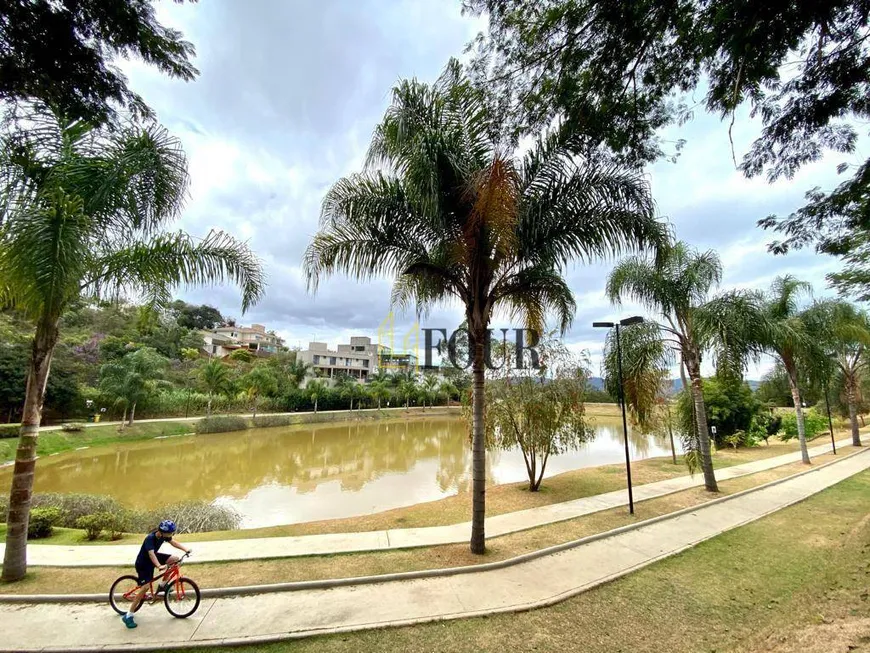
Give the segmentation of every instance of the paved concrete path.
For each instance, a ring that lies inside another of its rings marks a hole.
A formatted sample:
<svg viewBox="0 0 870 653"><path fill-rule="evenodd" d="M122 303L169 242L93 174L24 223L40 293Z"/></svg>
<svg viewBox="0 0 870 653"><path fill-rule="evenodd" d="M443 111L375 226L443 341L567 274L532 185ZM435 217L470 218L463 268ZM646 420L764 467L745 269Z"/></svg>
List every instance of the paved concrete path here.
<svg viewBox="0 0 870 653"><path fill-rule="evenodd" d="M122 650L189 647L260 642L523 610L550 605L628 573L804 499L870 467L870 453L865 451L748 493L744 493L583 544L570 549L501 569L406 581L204 600L198 612L188 620L174 620L160 605L148 606L137 616L140 628L127 631L108 605L86 604L0 605L0 646L16 651L63 650Z"/></svg>
<svg viewBox="0 0 870 653"><path fill-rule="evenodd" d="M190 543L195 552L189 563L289 557L370 551L379 551L468 542L470 537L471 522L443 526L287 537L257 538ZM612 492L490 517L486 521L487 539L571 519L628 504L627 489ZM70 546L29 544L28 549L28 564L32 566L130 566L138 553L139 545L110 545ZM634 501L650 499L703 485L703 475L678 477L634 487ZM800 451L716 470L717 479L722 481L775 468L801 460ZM831 444L810 447L809 454L815 456L830 452ZM838 442L838 446L846 446L852 443L850 439ZM0 554L5 547L0 543Z"/></svg>

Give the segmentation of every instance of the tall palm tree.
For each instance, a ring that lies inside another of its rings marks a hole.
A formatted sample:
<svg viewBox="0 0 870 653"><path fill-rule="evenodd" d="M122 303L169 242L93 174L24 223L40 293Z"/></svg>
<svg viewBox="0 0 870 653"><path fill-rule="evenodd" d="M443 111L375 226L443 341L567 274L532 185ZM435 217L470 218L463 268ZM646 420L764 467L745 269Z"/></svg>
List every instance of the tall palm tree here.
<svg viewBox="0 0 870 653"><path fill-rule="evenodd" d="M843 300L829 300L816 303L801 316L807 327L809 346L821 355L814 358L810 352L810 369L825 381L825 393L834 369L842 384L842 390L849 413L853 446L862 446L859 429L857 411L861 395L862 382L870 364L867 354L870 343L870 319L866 312Z"/></svg>
<svg viewBox="0 0 870 653"><path fill-rule="evenodd" d="M424 408L425 410L426 402L428 401L431 408L436 398L437 391L439 383L438 378L431 374L429 374L424 376L421 386L421 395L423 400Z"/></svg>
<svg viewBox="0 0 870 653"><path fill-rule="evenodd" d="M211 417L212 411L212 403L215 395L220 396L229 392L231 385L230 368L221 359L213 358L204 362L199 370L199 379L208 396L207 407L207 417Z"/></svg>
<svg viewBox="0 0 870 653"><path fill-rule="evenodd" d="M262 295L264 284L259 262L246 245L219 231L198 242L183 233L162 233L162 227L181 212L188 187L186 159L178 141L158 126L120 128L107 133L84 123L60 119L46 110L35 109L24 127L11 126L0 142L0 290L4 303L25 313L36 325L27 379L26 398L10 494L3 580L18 580L26 574L26 540L36 459L35 455L47 378L59 333L59 318L70 303L84 296L118 297L128 293L142 293L156 303L169 300L172 287L231 281L242 287L244 310Z"/></svg>
<svg viewBox="0 0 870 653"><path fill-rule="evenodd" d="M722 271L720 260L714 251L698 252L680 241L660 250L657 259L644 256L633 256L619 262L608 278L606 292L612 302L618 304L627 299L636 300L661 318L655 325L659 331L661 339L680 359L681 374L689 375L688 389L693 402L696 433L687 439L687 460L693 464L693 452L703 472L707 491L717 492L718 488L712 463L710 438L702 389L701 360L705 352L715 352L723 366L741 366L746 357L756 352L747 334L749 326L759 313L758 298L751 293L733 292L711 297L711 292L720 283ZM652 369L662 363L653 346L647 353Z"/></svg>
<svg viewBox="0 0 870 653"><path fill-rule="evenodd" d="M411 399L417 397L419 388L415 377L409 375L408 377L400 381L397 390L398 396L404 399L406 411L409 409Z"/></svg>
<svg viewBox="0 0 870 653"><path fill-rule="evenodd" d="M484 383L486 341L493 312L503 309L524 321L526 326L542 332L546 314L552 310L562 330L569 326L575 310L574 297L562 276L563 267L576 258L589 260L662 243L666 230L656 221L649 189L641 174L599 159L586 160L571 156L569 148L553 136L539 139L522 158L513 156L504 146L504 129L487 109L486 99L466 78L459 63L453 60L433 86L407 79L395 86L391 105L374 133L365 171L339 180L324 198L320 230L307 249L303 263L312 290L326 276L340 271L360 280L381 276L394 277L393 302L401 308L415 303L419 312L441 301L459 300L464 309L471 340L473 381L472 475L472 553L484 553L485 483Z"/></svg>
<svg viewBox="0 0 870 653"><path fill-rule="evenodd" d="M782 363L787 375L795 409L798 435L803 462L809 464L810 460L806 441L803 410L800 389L800 363L808 364L813 354L813 344L808 336L806 319L800 305L801 297L811 294L812 288L809 283L801 281L790 275L775 278L764 298L763 312L766 325L764 331L757 336L758 343L778 358Z"/></svg>

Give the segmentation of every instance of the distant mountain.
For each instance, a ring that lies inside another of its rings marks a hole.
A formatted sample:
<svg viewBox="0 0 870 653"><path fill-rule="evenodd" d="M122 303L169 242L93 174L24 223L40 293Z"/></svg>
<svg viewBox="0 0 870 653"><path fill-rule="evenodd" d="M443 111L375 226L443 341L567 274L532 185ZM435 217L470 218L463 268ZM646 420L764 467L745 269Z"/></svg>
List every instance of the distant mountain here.
<svg viewBox="0 0 870 653"><path fill-rule="evenodd" d="M589 383L595 390L604 390L604 382L602 377L589 377ZM682 379L678 378L673 378L671 381L674 392L679 392L682 388ZM745 380L753 391L757 390L761 382L757 380Z"/></svg>

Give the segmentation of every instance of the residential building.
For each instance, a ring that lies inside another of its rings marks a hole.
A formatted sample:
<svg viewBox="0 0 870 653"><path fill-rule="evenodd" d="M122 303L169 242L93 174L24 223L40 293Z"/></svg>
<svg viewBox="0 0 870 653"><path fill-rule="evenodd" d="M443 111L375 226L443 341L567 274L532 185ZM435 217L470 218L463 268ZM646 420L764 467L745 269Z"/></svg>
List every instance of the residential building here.
<svg viewBox="0 0 870 653"><path fill-rule="evenodd" d="M415 354L394 352L388 347L372 342L371 338L366 336L352 336L348 344L338 344L335 350L330 350L326 342L309 342L308 349L297 352L297 360L304 362L311 366L314 376L329 379L333 379L342 374L346 374L364 382L379 369L389 372L400 371L416 371L418 360Z"/></svg>
<svg viewBox="0 0 870 653"><path fill-rule="evenodd" d="M350 344L339 344L336 350L329 350L327 343L319 342L310 342L307 350L302 350L297 353L297 360L309 364L315 376L329 379L333 379L340 375L345 374L364 382L377 366L377 351L378 345L373 345L369 337L352 337Z"/></svg>
<svg viewBox="0 0 870 653"><path fill-rule="evenodd" d="M269 355L281 351L285 342L272 331L267 331L264 325L253 324L249 327L232 325L219 327L210 331L203 331L204 351L211 356L223 357L238 349L245 349L257 355Z"/></svg>

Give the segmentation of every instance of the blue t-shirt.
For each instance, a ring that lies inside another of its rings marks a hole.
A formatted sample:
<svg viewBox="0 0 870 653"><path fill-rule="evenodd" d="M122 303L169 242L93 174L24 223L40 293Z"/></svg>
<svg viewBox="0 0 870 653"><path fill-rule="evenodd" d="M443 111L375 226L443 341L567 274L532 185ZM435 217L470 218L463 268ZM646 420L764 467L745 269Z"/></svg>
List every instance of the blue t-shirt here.
<svg viewBox="0 0 870 653"><path fill-rule="evenodd" d="M135 565L137 568L142 567L153 567L153 562L150 558L149 551L153 551L156 553L164 542L171 542L171 536L158 537L156 530L146 535L137 557Z"/></svg>

